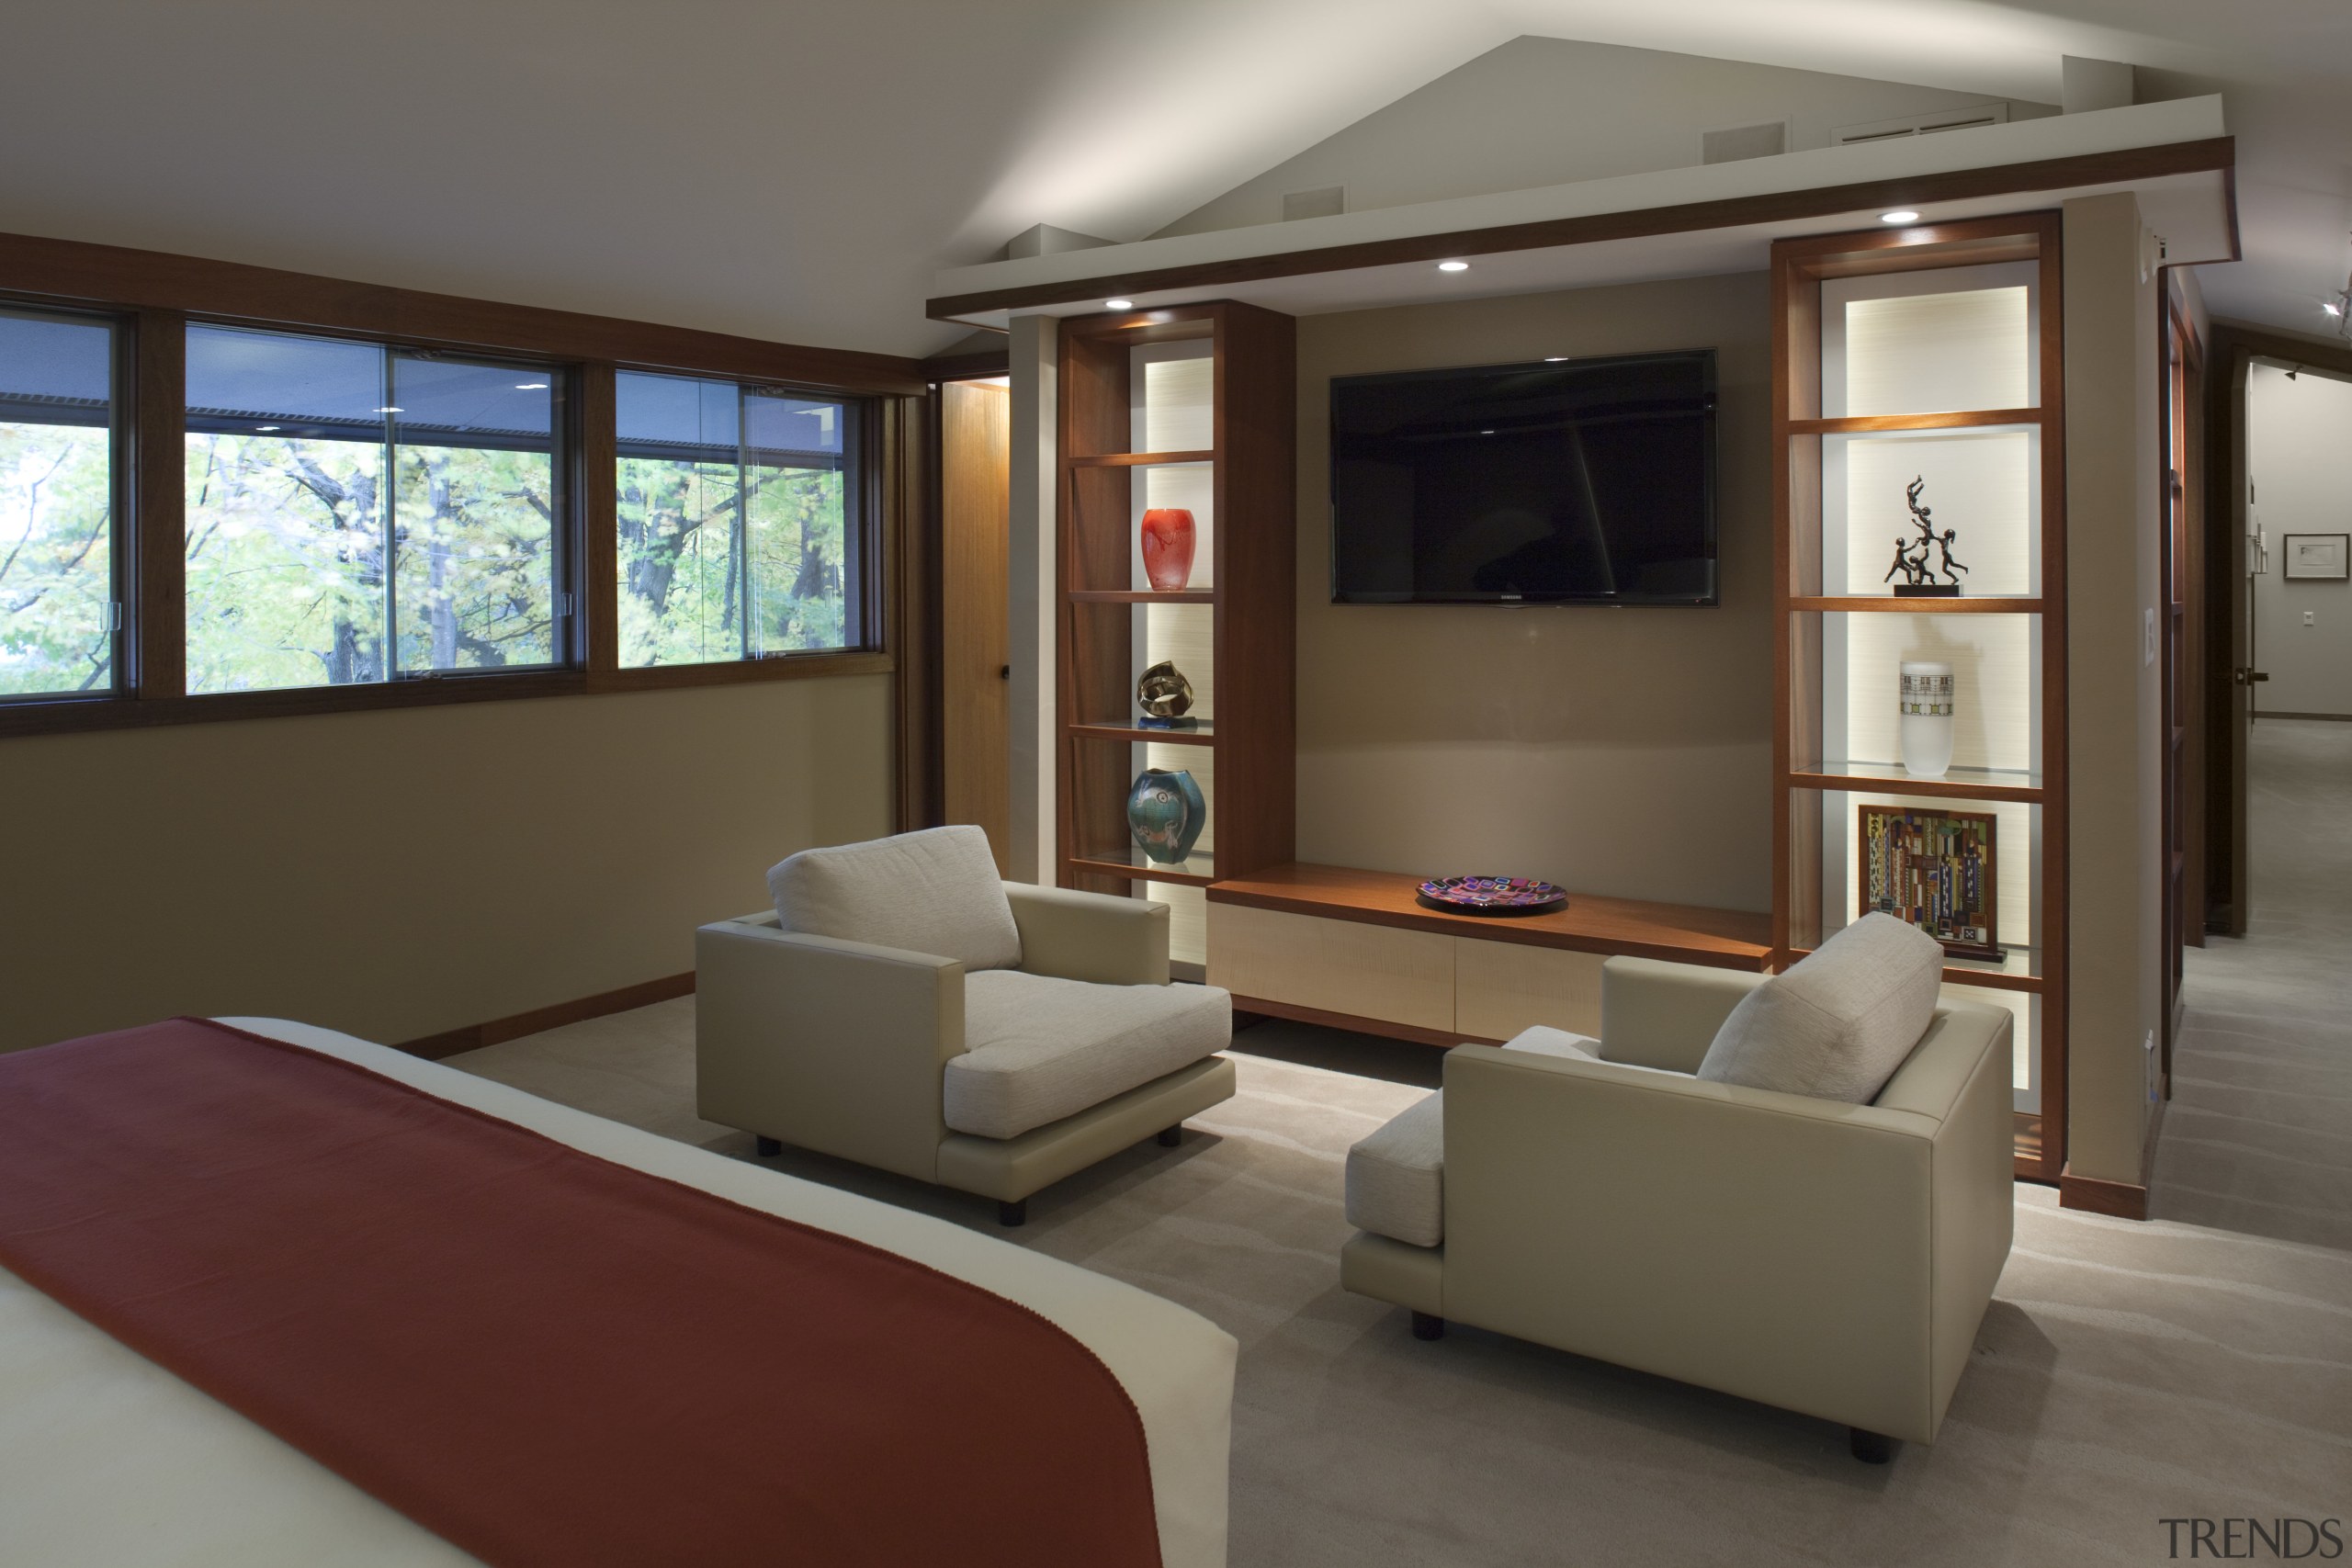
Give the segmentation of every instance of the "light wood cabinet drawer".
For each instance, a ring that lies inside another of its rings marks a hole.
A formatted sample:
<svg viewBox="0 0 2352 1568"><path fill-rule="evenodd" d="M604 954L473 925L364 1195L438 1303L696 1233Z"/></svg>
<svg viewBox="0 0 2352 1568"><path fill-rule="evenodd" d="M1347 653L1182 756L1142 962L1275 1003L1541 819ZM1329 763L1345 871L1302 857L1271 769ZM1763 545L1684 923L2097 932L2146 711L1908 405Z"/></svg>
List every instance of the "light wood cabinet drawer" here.
<svg viewBox="0 0 2352 1568"><path fill-rule="evenodd" d="M1455 1027L1464 1035L1506 1041L1531 1025L1546 1025L1598 1038L1600 1031L1601 954L1467 938L1455 938Z"/></svg>
<svg viewBox="0 0 2352 1568"><path fill-rule="evenodd" d="M1241 996L1431 1030L1451 1032L1454 1027L1456 938L1354 921L1333 920L1221 903L1210 906L1207 981Z"/></svg>

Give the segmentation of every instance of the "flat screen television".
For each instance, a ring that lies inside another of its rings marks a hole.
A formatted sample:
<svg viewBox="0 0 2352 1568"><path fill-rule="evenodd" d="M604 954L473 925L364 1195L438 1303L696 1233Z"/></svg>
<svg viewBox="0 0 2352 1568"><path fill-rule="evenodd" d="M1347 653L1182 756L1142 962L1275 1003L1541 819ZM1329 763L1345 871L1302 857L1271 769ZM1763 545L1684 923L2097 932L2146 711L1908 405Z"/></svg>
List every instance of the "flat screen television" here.
<svg viewBox="0 0 2352 1568"><path fill-rule="evenodd" d="M1336 378L1331 381L1331 595L1337 604L1707 605L1717 603L1713 350L1702 350Z"/></svg>

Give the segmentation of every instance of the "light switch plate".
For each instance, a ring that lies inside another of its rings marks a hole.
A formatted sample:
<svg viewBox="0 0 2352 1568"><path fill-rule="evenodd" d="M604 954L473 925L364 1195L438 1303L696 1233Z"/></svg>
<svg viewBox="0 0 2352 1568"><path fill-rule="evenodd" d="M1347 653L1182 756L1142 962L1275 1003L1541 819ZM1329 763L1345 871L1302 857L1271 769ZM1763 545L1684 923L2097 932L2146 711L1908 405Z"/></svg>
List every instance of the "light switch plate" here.
<svg viewBox="0 0 2352 1568"><path fill-rule="evenodd" d="M2157 637L2155 610L2147 607L2143 612L2143 666L2154 664L2157 654Z"/></svg>

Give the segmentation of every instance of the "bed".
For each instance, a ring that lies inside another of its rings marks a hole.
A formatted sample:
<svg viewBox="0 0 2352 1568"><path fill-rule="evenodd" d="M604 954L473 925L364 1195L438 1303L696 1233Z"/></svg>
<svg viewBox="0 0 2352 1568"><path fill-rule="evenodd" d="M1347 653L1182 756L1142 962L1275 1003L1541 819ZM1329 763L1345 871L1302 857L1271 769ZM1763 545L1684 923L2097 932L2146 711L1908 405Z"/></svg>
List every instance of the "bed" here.
<svg viewBox="0 0 2352 1568"><path fill-rule="evenodd" d="M476 1561L206 1394L146 1360L9 1272L0 1269L0 1562L84 1568L134 1562L152 1568L310 1568L325 1561L354 1568L440 1568ZM354 1064L458 1106L529 1130L601 1159L695 1188L741 1205L864 1242L962 1280L1039 1314L1100 1358L1133 1403L1146 1436L1152 1501L1164 1568L1212 1568L1225 1561L1227 1482L1235 1340L1196 1314L1132 1287L977 1233L620 1125L392 1049L312 1026L262 1018L220 1021Z"/></svg>

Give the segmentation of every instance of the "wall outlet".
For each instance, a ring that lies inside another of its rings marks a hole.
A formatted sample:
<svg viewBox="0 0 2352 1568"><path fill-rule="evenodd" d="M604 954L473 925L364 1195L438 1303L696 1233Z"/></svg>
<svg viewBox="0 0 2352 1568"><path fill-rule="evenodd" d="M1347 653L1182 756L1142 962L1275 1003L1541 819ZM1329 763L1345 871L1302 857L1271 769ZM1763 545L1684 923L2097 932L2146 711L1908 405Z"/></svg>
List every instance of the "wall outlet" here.
<svg viewBox="0 0 2352 1568"><path fill-rule="evenodd" d="M2145 608L2143 614L2143 666L2154 665L2157 655L2157 626L2155 611L2152 608Z"/></svg>
<svg viewBox="0 0 2352 1568"><path fill-rule="evenodd" d="M2307 626L2315 625L2315 618L2314 612L2307 610L2302 613L2302 624Z"/></svg>

